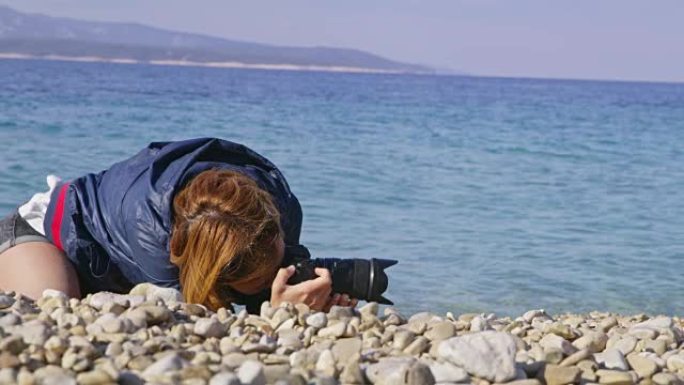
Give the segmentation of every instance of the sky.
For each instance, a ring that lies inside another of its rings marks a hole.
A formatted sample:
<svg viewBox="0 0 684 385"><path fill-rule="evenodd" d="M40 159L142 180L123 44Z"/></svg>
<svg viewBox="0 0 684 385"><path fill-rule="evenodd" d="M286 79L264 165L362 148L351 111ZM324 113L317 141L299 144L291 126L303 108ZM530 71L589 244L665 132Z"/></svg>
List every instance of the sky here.
<svg viewBox="0 0 684 385"><path fill-rule="evenodd" d="M194 32L238 40L293 46L329 46L361 49L395 60L487 76L667 81L684 82L684 0L639 1L631 0L374 0L325 1L321 0L253 1L205 0L0 0L4 4L19 10L91 20L136 22L179 31Z"/></svg>

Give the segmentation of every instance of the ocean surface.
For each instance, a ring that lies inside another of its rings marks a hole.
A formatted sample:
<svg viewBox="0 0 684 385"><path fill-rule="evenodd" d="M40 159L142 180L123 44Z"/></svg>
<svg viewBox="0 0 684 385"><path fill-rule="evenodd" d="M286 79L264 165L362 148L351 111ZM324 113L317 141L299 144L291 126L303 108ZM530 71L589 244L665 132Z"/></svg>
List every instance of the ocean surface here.
<svg viewBox="0 0 684 385"><path fill-rule="evenodd" d="M136 153L150 142L212 135L244 143L278 164L305 211L302 239L316 257L394 258L401 262L388 270L391 281L387 294L405 314L426 310L438 312L494 312L500 315L517 315L528 309L543 308L552 312L603 310L623 313L684 314L684 84L665 84L431 76L345 74L7 60L0 61L0 214L5 214L36 192L46 190L45 177L50 172L68 179L99 170Z"/></svg>

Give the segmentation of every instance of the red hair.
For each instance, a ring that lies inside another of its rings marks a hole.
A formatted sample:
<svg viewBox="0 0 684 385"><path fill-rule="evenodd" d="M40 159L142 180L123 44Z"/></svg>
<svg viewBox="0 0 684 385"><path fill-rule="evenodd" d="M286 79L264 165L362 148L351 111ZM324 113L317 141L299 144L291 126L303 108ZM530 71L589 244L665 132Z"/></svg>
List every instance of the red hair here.
<svg viewBox="0 0 684 385"><path fill-rule="evenodd" d="M231 282L267 275L275 269L277 242L282 233L279 212L270 194L259 187L254 180L238 172L226 170L208 170L197 175L175 197L173 202L174 220L170 242L171 260L180 270L180 282L186 302L203 304L214 311L235 299L221 297L219 288Z"/></svg>

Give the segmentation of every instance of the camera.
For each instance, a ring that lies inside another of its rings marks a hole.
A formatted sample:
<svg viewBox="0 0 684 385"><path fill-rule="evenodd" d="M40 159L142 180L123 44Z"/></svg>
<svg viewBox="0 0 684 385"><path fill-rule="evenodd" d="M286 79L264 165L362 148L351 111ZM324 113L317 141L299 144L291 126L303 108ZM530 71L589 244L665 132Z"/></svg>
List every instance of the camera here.
<svg viewBox="0 0 684 385"><path fill-rule="evenodd" d="M317 276L314 271L315 268L324 268L329 270L332 280L332 292L346 294L352 298L389 305L393 305L392 301L382 296L388 286L388 277L384 270L389 267L394 265L399 261L387 259L364 259L316 258L312 259L308 251L303 245L285 246L285 260L287 265L293 264L296 270L287 283L293 285L308 280L313 279Z"/></svg>

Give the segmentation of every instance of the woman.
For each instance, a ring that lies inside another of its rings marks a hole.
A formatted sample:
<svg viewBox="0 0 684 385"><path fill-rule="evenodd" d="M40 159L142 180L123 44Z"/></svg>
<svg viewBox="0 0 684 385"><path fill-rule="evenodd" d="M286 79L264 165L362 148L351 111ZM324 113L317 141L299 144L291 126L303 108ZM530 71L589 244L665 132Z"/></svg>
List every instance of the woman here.
<svg viewBox="0 0 684 385"><path fill-rule="evenodd" d="M20 292L37 299L45 288L57 289L77 298L98 291L127 292L137 283L148 282L161 286L179 288L187 302L203 304L213 310L236 303L245 304L251 313L257 313L262 300L270 300L275 307L281 302L304 303L316 310L328 310L332 305L355 306L358 301L337 294L331 295L331 278L327 269L316 269L317 278L295 285L288 285L287 281L294 272L287 250L298 249L300 255L309 253L299 243L302 215L299 203L281 173L271 162L243 145L215 138L205 138L177 142L153 143L136 155L97 174L88 174L64 184L48 176L49 193L37 195L0 223L0 289Z"/></svg>

